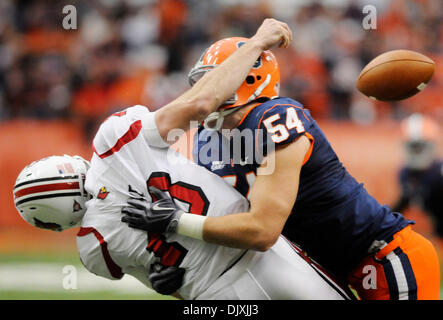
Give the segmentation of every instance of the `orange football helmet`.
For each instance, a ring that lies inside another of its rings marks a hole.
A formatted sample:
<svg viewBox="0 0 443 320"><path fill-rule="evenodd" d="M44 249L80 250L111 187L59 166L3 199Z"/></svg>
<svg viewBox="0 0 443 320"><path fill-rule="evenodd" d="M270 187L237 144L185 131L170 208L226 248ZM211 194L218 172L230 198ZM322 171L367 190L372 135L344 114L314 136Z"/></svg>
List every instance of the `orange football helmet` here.
<svg viewBox="0 0 443 320"><path fill-rule="evenodd" d="M236 107L242 106L261 97L273 98L279 95L280 81L280 77L279 66L277 60L272 52L268 50L262 53L253 66L245 80L230 99L226 100L219 109L230 109ZM207 72L219 65L238 49L242 45L249 39L241 37L232 37L217 41L205 50L195 65L188 74L189 83L192 86Z"/></svg>

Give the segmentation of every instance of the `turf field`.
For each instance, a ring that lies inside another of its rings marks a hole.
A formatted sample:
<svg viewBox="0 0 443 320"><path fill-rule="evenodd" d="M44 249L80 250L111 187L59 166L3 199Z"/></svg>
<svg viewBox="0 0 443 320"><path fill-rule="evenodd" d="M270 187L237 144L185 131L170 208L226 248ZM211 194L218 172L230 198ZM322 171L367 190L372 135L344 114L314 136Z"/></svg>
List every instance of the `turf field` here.
<svg viewBox="0 0 443 320"><path fill-rule="evenodd" d="M89 273L81 264L75 253L55 254L43 254L34 253L30 254L0 254L0 300L175 300L171 297L160 295L145 287L135 279L126 275L122 280L114 281L102 278ZM69 274L64 269L67 265L70 271L75 267L77 280L77 289L63 289L64 278ZM443 282L440 294L440 300L443 300Z"/></svg>
<svg viewBox="0 0 443 320"><path fill-rule="evenodd" d="M24 255L6 254L0 255L0 300L77 300L156 300L175 299L168 296L162 296L147 288L135 279L126 275L122 280L114 281L102 278L89 273L81 264L78 258L75 254L49 255L33 253ZM72 288L73 281L66 283L67 275L72 281L73 269L77 278L76 288Z"/></svg>

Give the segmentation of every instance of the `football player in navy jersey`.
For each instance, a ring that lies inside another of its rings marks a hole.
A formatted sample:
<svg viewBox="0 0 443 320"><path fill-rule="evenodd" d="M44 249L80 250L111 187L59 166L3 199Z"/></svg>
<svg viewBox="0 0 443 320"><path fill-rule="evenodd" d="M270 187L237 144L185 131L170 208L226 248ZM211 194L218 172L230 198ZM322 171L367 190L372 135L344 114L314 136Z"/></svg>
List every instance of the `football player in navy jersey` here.
<svg viewBox="0 0 443 320"><path fill-rule="evenodd" d="M218 110L207 117L197 134L194 149L194 159L201 165L222 177L250 201L250 211L218 217L202 217L194 219L194 236L205 241L235 247L259 250L266 250L275 243L280 233L303 247L310 256L334 274L347 280L362 299L438 299L440 280L438 257L432 243L411 229L412 221L406 220L401 214L379 204L345 169L325 136L307 109L295 100L279 96L279 65L271 51L265 50L260 56L239 88ZM156 232L175 232L182 225L191 223L188 218L189 214L180 210L171 199L163 198L152 206L141 208L145 214L132 226ZM249 39L236 37L220 40L206 50L189 74L191 85L195 84L200 77L219 65Z"/></svg>
<svg viewBox="0 0 443 320"><path fill-rule="evenodd" d="M436 152L437 141L439 136L439 129L437 124L430 118L419 113L415 113L406 118L402 123L402 128L404 139L405 162L398 175L401 192L399 197L393 206L394 211L402 211L407 209L412 205L416 205L431 217L435 235L438 239L443 250L443 201L442 197L443 191L443 160L438 158Z"/></svg>

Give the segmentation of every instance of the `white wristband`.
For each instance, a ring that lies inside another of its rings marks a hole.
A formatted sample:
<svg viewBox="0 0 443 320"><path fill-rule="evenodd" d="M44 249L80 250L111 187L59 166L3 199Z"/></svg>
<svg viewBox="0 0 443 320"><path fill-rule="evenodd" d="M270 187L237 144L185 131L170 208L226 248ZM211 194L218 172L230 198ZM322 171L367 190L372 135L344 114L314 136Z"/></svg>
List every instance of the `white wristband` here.
<svg viewBox="0 0 443 320"><path fill-rule="evenodd" d="M207 217L199 215L193 214L186 213L182 214L178 223L177 230L177 234L190 237L196 239L203 240L203 225L206 218Z"/></svg>

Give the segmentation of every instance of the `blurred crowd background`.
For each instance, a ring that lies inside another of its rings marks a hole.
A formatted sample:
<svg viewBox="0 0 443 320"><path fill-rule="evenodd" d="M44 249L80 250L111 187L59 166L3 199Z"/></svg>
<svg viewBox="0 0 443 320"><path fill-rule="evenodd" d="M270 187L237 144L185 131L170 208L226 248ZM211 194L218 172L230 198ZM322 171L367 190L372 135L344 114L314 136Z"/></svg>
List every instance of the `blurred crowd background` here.
<svg viewBox="0 0 443 320"><path fill-rule="evenodd" d="M75 252L75 230L57 234L32 228L19 217L13 203L12 190L16 177L24 166L37 159L56 154L77 154L89 159L92 153L90 143L99 123L111 113L136 104L142 104L155 111L189 88L187 74L205 48L221 38L233 36L251 37L264 18L273 17L287 22L293 31L294 39L291 48L274 50L280 64L282 82L281 95L301 101L319 122L348 170L382 203L393 204L399 192L397 175L402 159L400 120L415 112L428 113L440 126L443 122L443 0L139 0L0 0L0 201L2 208L0 215L0 253L57 248L63 251L67 246ZM426 89L412 98L396 103L376 102L356 91L355 84L361 69L375 56L392 49L410 49L426 54L437 63L437 71ZM74 6L77 14L76 29L63 29L63 21L67 14L62 8L69 5ZM362 23L367 14L362 11L367 4L376 9L376 29L364 29ZM416 226L431 231L429 223L422 219Z"/></svg>
<svg viewBox="0 0 443 320"><path fill-rule="evenodd" d="M443 80L442 67L424 93L405 102L393 104L372 102L356 92L355 82L363 66L377 55L388 50L405 48L425 53L443 66L443 2L439 0L327 0L323 1L299 0L259 0L255 1L211 0L79 0L47 1L1 0L0 5L0 121L28 117L41 119L66 118L76 122L89 139L95 131L97 124L109 113L137 103L155 109L160 107L188 88L187 74L203 50L218 39L231 36L251 37L264 18L273 17L287 22L295 34L291 50L276 50L282 73L282 95L293 97L306 105L317 119L350 119L360 124L367 124L387 117L398 119L413 111L431 113L435 118L443 119L441 87ZM62 25L65 5L74 5L77 11L77 30L65 30ZM362 10L368 3L377 9L377 30L365 30L361 25L366 14Z"/></svg>

